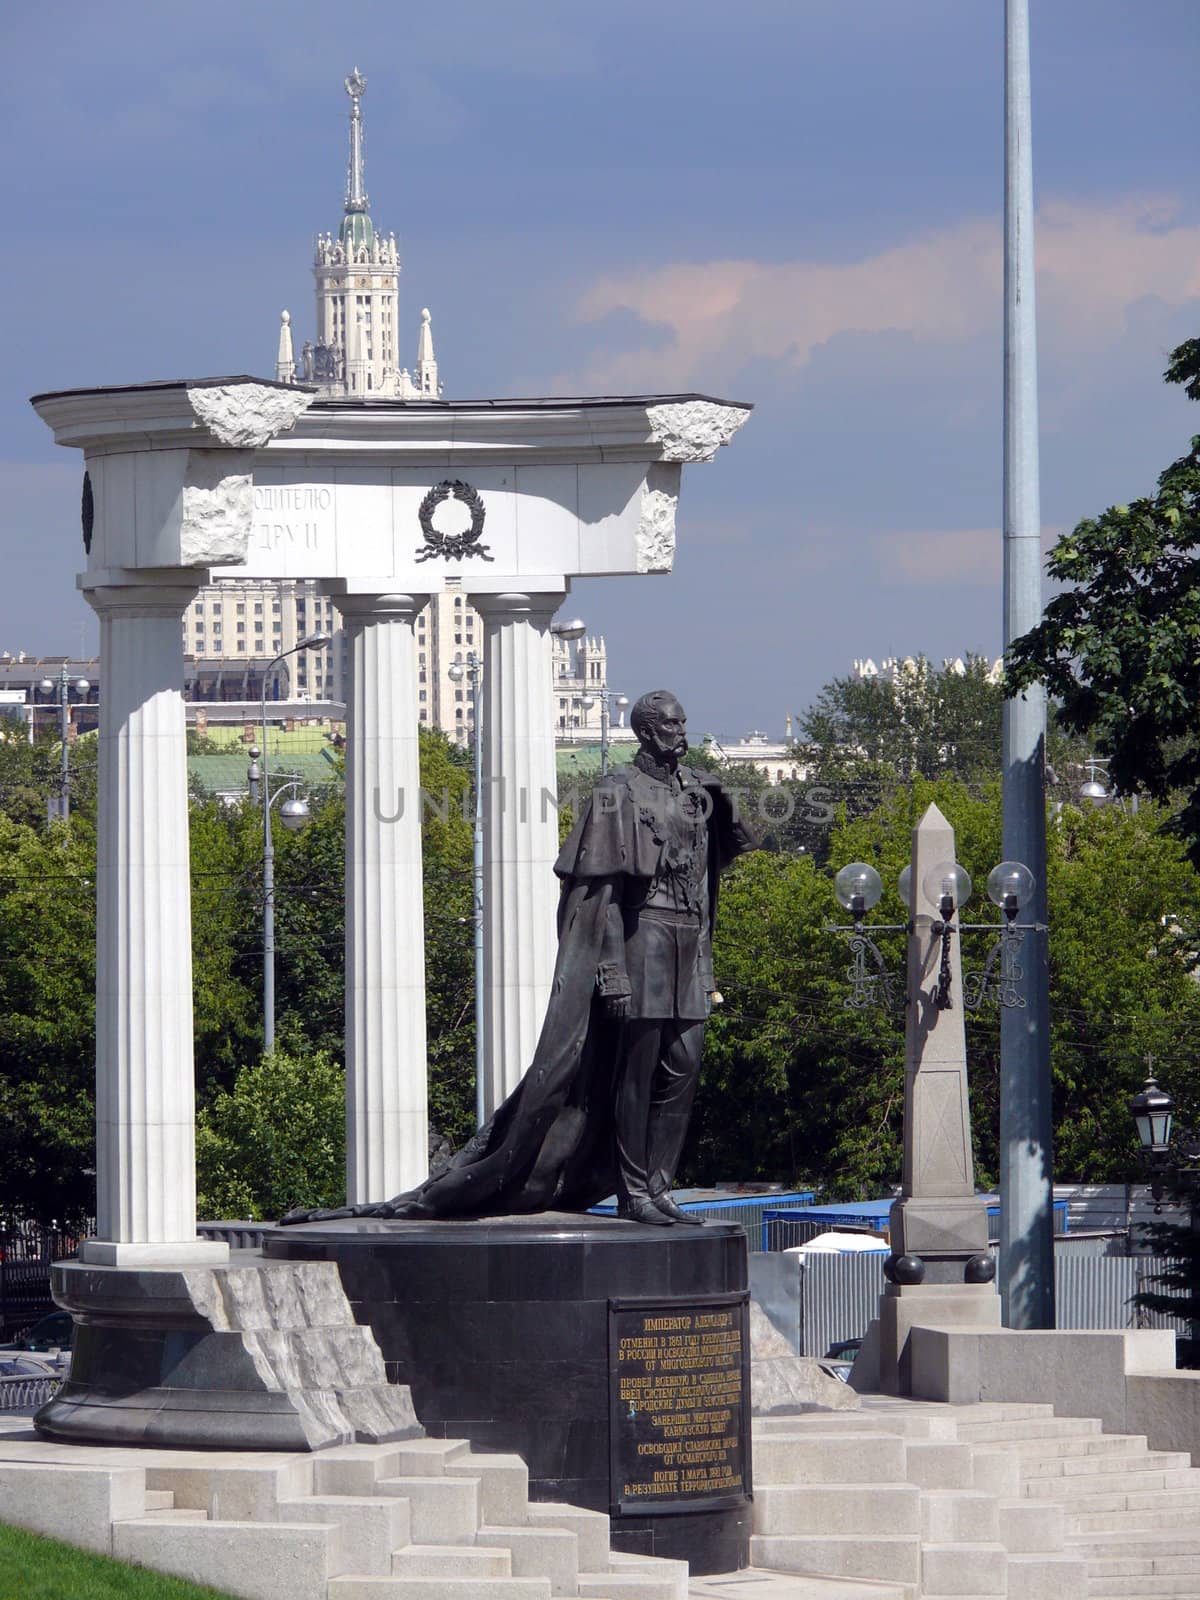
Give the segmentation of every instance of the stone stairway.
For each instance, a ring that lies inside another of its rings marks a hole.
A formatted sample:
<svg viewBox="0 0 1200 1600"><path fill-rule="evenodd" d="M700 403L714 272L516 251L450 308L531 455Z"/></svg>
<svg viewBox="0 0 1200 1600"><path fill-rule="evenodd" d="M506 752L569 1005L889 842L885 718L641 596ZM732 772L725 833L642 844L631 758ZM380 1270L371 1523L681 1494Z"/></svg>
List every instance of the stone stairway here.
<svg viewBox="0 0 1200 1600"><path fill-rule="evenodd" d="M11 1522L250 1600L547 1600L564 1595L589 1600L688 1600L687 1564L610 1551L608 1516L567 1505L529 1503L526 1465L518 1456L474 1454L465 1441L418 1439L391 1444L351 1445L309 1455L62 1448L7 1435L0 1440L0 1517Z"/></svg>
<svg viewBox="0 0 1200 1600"><path fill-rule="evenodd" d="M757 1418L754 1438L755 1502L751 1557L756 1566L804 1574L900 1584L907 1599L970 1600L985 1596L1025 1600L1137 1600L1154 1595L1200 1600L1200 1476L1187 1455L1149 1451L1144 1438L1104 1434L1097 1419L1059 1418L1045 1405L991 1404L959 1406L866 1396L859 1413Z"/></svg>

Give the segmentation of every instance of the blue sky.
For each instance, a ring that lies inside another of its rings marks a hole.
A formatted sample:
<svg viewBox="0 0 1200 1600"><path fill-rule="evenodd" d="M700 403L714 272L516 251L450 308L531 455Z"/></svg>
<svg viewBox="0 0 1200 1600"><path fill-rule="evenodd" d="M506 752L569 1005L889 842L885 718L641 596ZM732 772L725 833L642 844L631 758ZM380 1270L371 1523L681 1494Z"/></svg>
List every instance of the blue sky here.
<svg viewBox="0 0 1200 1600"><path fill-rule="evenodd" d="M857 656L999 650L1003 0L603 0L458 0L457 4L225 0L7 8L0 26L0 180L9 224L0 273L6 309L0 492L0 649L52 652L92 646L96 630L72 583L78 560L78 458L55 448L26 401L39 389L272 368L279 309L288 306L300 339L312 328L311 235L338 223L344 184L347 70L366 72L367 183L375 219L403 242L402 321L414 349L420 306L430 305L447 396L699 390L756 403L756 414L718 462L685 475L677 569L669 579L581 581L569 606L609 639L611 681L631 695L664 682L683 693L693 725L732 738L754 725L774 732ZM1196 175L1200 22L1194 0L1032 0L1041 355L1043 517L1048 539L1081 516L1145 491L1200 425L1200 411L1159 380L1169 348L1200 331L1200 219Z"/></svg>

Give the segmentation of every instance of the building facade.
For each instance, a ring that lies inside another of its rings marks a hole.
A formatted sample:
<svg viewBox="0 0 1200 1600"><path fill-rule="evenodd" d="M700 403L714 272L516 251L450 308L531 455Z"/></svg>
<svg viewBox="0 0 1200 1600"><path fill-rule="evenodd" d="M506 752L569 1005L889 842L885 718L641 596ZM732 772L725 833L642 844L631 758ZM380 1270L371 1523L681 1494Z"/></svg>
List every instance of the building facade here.
<svg viewBox="0 0 1200 1600"><path fill-rule="evenodd" d="M413 370L399 365L399 289L401 266L395 235L375 230L365 186L365 154L362 103L367 79L356 69L344 82L350 100L348 169L343 214L337 233L318 234L314 246L315 330L296 354L290 313L282 312L275 369L278 382L313 384L322 397L366 404L374 400L435 402L442 396L429 309L421 310ZM263 675L273 658L315 632L330 634L331 645L291 656L272 673L268 698L344 703L346 647L337 610L306 581L250 581L228 576L203 588L183 618L190 698L214 701L252 700L261 693ZM448 584L446 592L433 597L417 622L420 722L465 745L473 733L473 694L465 669L472 650L483 660L482 621L467 597ZM583 741L600 737L601 711L598 694L608 683L603 639L554 640L555 707L559 738ZM615 709L610 722L615 731L624 719ZM465 670L452 678L453 665Z"/></svg>

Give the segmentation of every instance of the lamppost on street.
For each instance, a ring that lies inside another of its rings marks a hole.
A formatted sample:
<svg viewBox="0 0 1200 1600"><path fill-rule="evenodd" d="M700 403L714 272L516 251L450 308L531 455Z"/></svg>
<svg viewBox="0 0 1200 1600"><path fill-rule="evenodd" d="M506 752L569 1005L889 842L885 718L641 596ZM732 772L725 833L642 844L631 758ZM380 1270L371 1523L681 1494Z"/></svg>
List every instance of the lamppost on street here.
<svg viewBox="0 0 1200 1600"><path fill-rule="evenodd" d="M48 802L48 815L50 820L69 820L69 788L70 784L69 752L70 695L72 688L82 701L92 688L88 679L81 677L71 682L65 661L57 679L46 678L40 681L37 689L47 698L57 693L59 712L61 751L60 764L60 788L58 796L51 796Z"/></svg>
<svg viewBox="0 0 1200 1600"><path fill-rule="evenodd" d="M619 713L623 713L630 703L628 697L622 693L616 693L606 688L587 688L579 703L586 715L599 701L600 709L601 758L600 769L601 778L608 774L610 707L616 707Z"/></svg>
<svg viewBox="0 0 1200 1600"><path fill-rule="evenodd" d="M1174 1118L1176 1106L1173 1096L1158 1085L1153 1075L1154 1057L1146 1056L1148 1074L1144 1088L1130 1099L1129 1110L1134 1119L1144 1161L1150 1172L1150 1190L1156 1215L1161 1215L1167 1195L1173 1196L1182 1210L1186 1207L1190 1229L1194 1238L1200 1231L1200 1134L1193 1129L1176 1126ZM1200 1321L1192 1319L1189 1332L1193 1351L1200 1350Z"/></svg>
<svg viewBox="0 0 1200 1600"><path fill-rule="evenodd" d="M263 945L264 1054L272 1054L275 1044L275 1001L274 852L271 828L271 808L273 801L270 786L267 728L267 693L275 667L287 657L300 651L323 648L330 643L330 635L317 632L302 639L295 645L277 654L265 669L262 682L261 711L262 746L261 751L261 796L264 830L263 863ZM276 799L290 788L293 794L281 805L280 821L293 831L303 826L309 814L308 803L294 793L299 779L290 777L280 784Z"/></svg>
<svg viewBox="0 0 1200 1600"><path fill-rule="evenodd" d="M482 734L480 719L481 662L475 650L467 652L465 665L457 662L448 667L448 677L455 683L466 681L470 690L473 737L473 775L474 797L473 836L473 925L476 1088L476 1125L481 1128L485 1120L485 1036L483 914L484 873L483 868L483 831Z"/></svg>

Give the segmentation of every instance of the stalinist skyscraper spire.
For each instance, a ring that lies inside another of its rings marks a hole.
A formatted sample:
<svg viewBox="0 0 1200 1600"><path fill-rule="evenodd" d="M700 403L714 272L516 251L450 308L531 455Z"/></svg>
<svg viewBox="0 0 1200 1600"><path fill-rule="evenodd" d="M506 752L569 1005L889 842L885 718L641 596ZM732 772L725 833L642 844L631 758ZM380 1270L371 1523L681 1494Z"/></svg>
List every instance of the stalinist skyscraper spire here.
<svg viewBox="0 0 1200 1600"><path fill-rule="evenodd" d="M439 390L429 311L422 310L415 378L398 363L398 330L400 262L395 236L375 232L366 191L362 99L368 83L357 67L344 81L350 101L349 157L343 218L336 236L328 232L317 236L314 260L316 287L316 338L304 344L295 374L299 380L316 384L323 396L364 400L378 398L437 399Z"/></svg>

